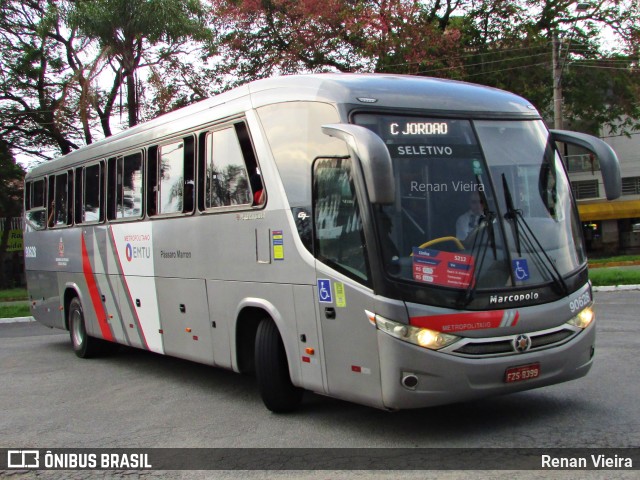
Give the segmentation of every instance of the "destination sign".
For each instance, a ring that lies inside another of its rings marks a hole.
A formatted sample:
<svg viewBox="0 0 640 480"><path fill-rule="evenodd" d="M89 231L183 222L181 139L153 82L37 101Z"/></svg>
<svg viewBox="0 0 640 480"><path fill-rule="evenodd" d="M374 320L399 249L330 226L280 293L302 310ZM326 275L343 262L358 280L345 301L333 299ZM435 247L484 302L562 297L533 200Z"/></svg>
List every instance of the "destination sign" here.
<svg viewBox="0 0 640 480"><path fill-rule="evenodd" d="M439 145L433 141L427 144L420 141L413 144L406 140L399 144L388 144L387 146L392 157L431 157L442 158L455 157L480 158L481 154L476 145L462 145L453 143L448 145Z"/></svg>
<svg viewBox="0 0 640 480"><path fill-rule="evenodd" d="M449 130L448 123L444 122L394 122L389 124L389 134L392 136L444 136L448 134Z"/></svg>

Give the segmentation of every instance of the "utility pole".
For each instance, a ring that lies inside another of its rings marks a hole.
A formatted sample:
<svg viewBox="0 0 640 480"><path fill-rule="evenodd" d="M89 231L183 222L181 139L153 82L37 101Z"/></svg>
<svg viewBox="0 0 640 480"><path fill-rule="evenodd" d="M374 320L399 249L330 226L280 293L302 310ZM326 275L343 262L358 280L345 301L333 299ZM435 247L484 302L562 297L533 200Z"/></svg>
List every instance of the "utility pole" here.
<svg viewBox="0 0 640 480"><path fill-rule="evenodd" d="M556 33L553 33L552 46L552 60L553 66L552 70L553 80L553 95L554 117L554 129L563 129L562 107L563 105L562 80L562 65L560 47L561 47L561 43Z"/></svg>

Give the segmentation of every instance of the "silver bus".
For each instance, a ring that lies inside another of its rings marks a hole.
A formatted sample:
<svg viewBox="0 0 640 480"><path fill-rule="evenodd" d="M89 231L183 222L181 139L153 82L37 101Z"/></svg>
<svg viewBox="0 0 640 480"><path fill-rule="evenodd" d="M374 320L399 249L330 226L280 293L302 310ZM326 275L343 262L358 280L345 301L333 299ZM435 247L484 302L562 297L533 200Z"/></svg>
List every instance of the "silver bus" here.
<svg viewBox="0 0 640 480"><path fill-rule="evenodd" d="M620 175L616 154L601 140L584 134L547 130L537 110L525 99L503 91L455 81L392 75L325 74L282 77L257 81L150 121L37 167L27 174L25 188L25 241L26 271L33 316L46 326L68 330L75 353L82 359L108 352L121 344L254 375L267 409L283 413L297 407L305 390L388 410L431 406L536 388L585 376L593 362L595 333L593 305L581 228L567 175L556 142L581 146L598 156L608 199L620 196Z"/></svg>

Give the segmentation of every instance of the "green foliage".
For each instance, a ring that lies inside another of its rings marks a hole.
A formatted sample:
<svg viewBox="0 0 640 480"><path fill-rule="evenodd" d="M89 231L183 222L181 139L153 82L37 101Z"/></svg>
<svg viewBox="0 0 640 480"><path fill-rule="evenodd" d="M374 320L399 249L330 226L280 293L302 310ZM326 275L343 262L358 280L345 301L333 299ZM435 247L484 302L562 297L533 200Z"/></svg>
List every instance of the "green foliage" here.
<svg viewBox="0 0 640 480"><path fill-rule="evenodd" d="M129 126L249 81L273 75L324 71L397 73L459 79L513 91L529 99L548 119L552 116L551 38L555 33L562 41L564 112L568 125L594 133L607 124L613 124L613 135L639 129L640 109L640 3L634 0L609 2L565 0L481 0L470 2L423 0L304 0L14 0L4 0L0 14L0 136L12 150L47 159L112 134L111 122L117 122L117 103L126 108ZM598 44L599 31L615 31L617 45L613 54Z"/></svg>
<svg viewBox="0 0 640 480"><path fill-rule="evenodd" d="M186 37L200 38L207 32L202 23L204 12L199 2L194 0L183 1L169 0L84 0L75 4L70 14L70 23L89 37L97 38L105 47L114 48L113 55L123 54L132 45L128 42L141 42L144 38L149 44L154 45L161 41L169 42L182 40Z"/></svg>
<svg viewBox="0 0 640 480"><path fill-rule="evenodd" d="M638 2L579 2L568 0L546 0L539 2L501 0L476 2L459 25L468 53L464 57L464 72L458 78L515 92L530 100L546 118L552 119L552 35L557 35L561 42L562 83L564 98L564 118L572 127L596 134L605 124L613 124L615 130L629 131L640 128L640 72L637 61L640 10ZM604 29L616 30L618 37L618 53L606 52L597 35Z"/></svg>
<svg viewBox="0 0 640 480"><path fill-rule="evenodd" d="M204 40L209 35L204 20L204 12L198 0L85 0L73 4L69 14L70 25L88 38L98 41L110 62L116 64L122 81L126 82L128 118L129 127L139 122L139 88L136 73L147 54L148 57L151 48L161 42L171 45L190 39L195 40ZM171 55L171 49L160 50L162 56Z"/></svg>
<svg viewBox="0 0 640 480"><path fill-rule="evenodd" d="M589 277L594 286L634 285L640 284L640 269L622 268L613 268L602 268L589 270Z"/></svg>
<svg viewBox="0 0 640 480"><path fill-rule="evenodd" d="M28 300L27 290L23 288L13 288L11 289L0 290L0 302L17 301Z"/></svg>
<svg viewBox="0 0 640 480"><path fill-rule="evenodd" d="M4 140L0 139L0 217L9 217L20 216L22 211L22 198L24 170L16 163L14 158L9 149L8 145Z"/></svg>
<svg viewBox="0 0 640 480"><path fill-rule="evenodd" d="M4 305L0 302L0 318L10 318L27 317L32 316L30 308L28 304L20 305Z"/></svg>

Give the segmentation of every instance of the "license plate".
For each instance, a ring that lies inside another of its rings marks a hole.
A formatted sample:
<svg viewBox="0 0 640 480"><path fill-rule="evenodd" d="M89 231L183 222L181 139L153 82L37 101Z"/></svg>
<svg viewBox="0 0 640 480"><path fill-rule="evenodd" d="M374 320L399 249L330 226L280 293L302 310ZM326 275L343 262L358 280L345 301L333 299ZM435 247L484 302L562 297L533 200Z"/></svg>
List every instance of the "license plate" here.
<svg viewBox="0 0 640 480"><path fill-rule="evenodd" d="M508 368L505 372L505 376L504 379L505 383L510 383L534 379L539 377L540 373L540 366L537 362L536 364L532 364Z"/></svg>

